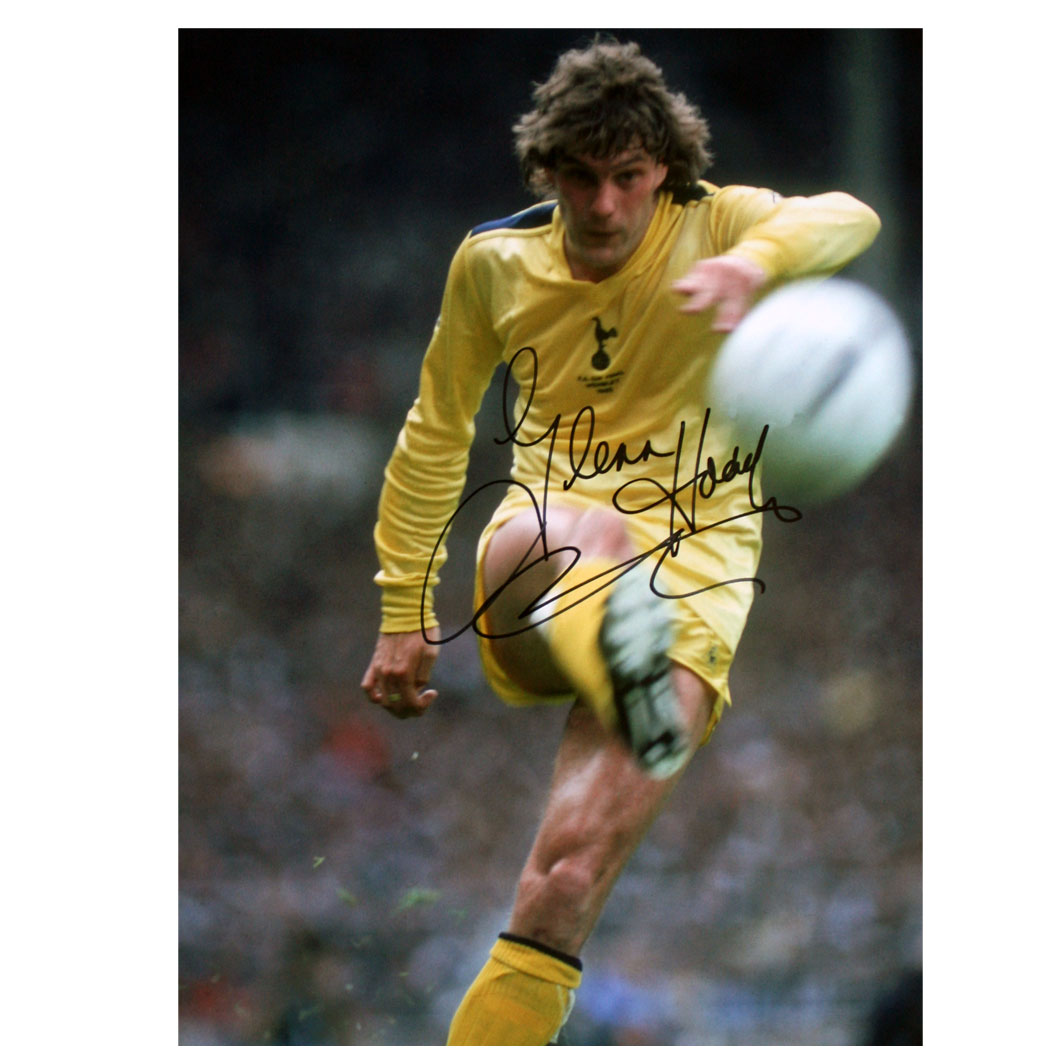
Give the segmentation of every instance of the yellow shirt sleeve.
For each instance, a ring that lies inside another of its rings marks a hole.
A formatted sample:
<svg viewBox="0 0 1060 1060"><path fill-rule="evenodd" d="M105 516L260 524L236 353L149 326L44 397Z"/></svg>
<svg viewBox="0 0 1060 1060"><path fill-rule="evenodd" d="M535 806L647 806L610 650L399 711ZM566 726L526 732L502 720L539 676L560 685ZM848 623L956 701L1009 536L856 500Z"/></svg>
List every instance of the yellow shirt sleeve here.
<svg viewBox="0 0 1060 1060"><path fill-rule="evenodd" d="M447 555L442 535L458 504L465 482L475 417L500 356L499 344L484 312L469 269L465 242L458 250L450 267L440 315L421 368L419 394L408 415L385 471L374 538L381 569L374 580L382 589L382 632L409 632L421 627L428 628L436 623L432 595Z"/></svg>
<svg viewBox="0 0 1060 1060"><path fill-rule="evenodd" d="M734 254L758 264L765 270L770 281L777 282L804 276L829 275L839 270L870 246L880 229L880 219L872 209L852 196L842 192L831 192L809 197L782 197L770 190L730 185L719 190L715 196L711 213L711 237L719 252Z"/></svg>
<svg viewBox="0 0 1060 1060"><path fill-rule="evenodd" d="M434 592L446 557L445 532L463 494L476 415L497 365L531 339L551 361L553 405L571 412L587 399L580 377L584 370L572 355L556 359L556 351L592 348L584 312L574 312L575 304L610 306L611 289L602 284L588 293L579 289L560 294L553 258L562 251L557 233L549 231L489 236L490 249L471 238L460 246L450 268L439 319L422 365L419 394L406 419L386 469L374 538L380 566L375 582L382 588L382 632L407 632L435 625ZM769 190L732 186L711 191L705 228L690 226L686 233L704 255L734 253L762 265L772 282L837 271L872 243L880 221L871 209L843 192L786 199ZM650 312L638 298L655 285L649 279L665 270L675 249L665 216L653 222L654 243L643 248L658 255L649 272L632 278L640 316ZM653 361L652 343L670 342L676 322L666 318L656 340L637 331L644 322L608 308L625 341L642 350L637 364ZM522 450L522 481L540 482L542 455L538 450ZM631 437L657 437L656 425L637 419L624 422L623 431ZM601 415L618 396L593 396ZM626 366L632 387L636 364Z"/></svg>

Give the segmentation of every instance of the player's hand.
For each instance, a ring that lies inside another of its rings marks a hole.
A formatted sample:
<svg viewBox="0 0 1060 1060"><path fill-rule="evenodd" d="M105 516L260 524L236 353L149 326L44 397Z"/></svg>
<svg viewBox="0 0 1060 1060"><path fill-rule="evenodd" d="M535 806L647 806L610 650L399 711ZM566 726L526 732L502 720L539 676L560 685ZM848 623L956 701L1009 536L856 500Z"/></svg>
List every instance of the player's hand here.
<svg viewBox="0 0 1060 1060"><path fill-rule="evenodd" d="M439 653L438 645L427 641L419 630L413 632L384 634L379 635L372 658L360 684L369 699L399 718L417 717L423 714L437 697L438 691L424 688ZM426 631L432 641L437 639L438 627Z"/></svg>
<svg viewBox="0 0 1060 1060"><path fill-rule="evenodd" d="M722 255L697 261L683 278L673 284L673 289L680 294L686 295L687 299L680 309L686 314L696 314L714 307L715 313L712 329L717 332L731 332L749 310L755 295L767 280L766 272L753 262L733 255Z"/></svg>

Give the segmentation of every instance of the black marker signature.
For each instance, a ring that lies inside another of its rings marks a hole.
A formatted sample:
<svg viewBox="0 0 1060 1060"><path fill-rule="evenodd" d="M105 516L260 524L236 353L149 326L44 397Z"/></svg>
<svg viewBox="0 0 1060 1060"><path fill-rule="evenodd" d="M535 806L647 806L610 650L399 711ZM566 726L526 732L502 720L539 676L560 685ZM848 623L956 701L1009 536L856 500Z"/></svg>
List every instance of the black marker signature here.
<svg viewBox="0 0 1060 1060"><path fill-rule="evenodd" d="M580 409L572 421L565 444L570 475L558 485L566 493L579 482L632 465L673 458L673 472L667 481L645 476L628 480L611 495L614 510L627 515L641 514L663 505L669 505L669 534L646 551L551 596L552 591L578 563L582 551L572 544L551 548L548 541L548 506L563 414L557 414L537 437L524 437L522 431L537 389L538 357L533 347L522 347L509 361L503 383L502 410L506 435L493 441L528 448L547 445L545 482L540 501L527 486L512 479L497 479L483 484L466 496L447 522L431 554L421 596L421 630L427 639L425 624L427 588L442 543L465 507L487 489L516 487L525 490L540 532L506 581L481 604L463 627L431 643L443 644L472 629L480 636L495 640L524 632L575 606L641 564L655 559L649 585L657 595L673 599L691 596L727 585L749 581L762 593L766 584L756 577L739 577L702 586L678 595L663 589L659 577L667 559L677 556L683 541L738 519L769 512L784 523L802 519L800 510L780 503L772 496L760 503L755 498L756 475L768 435L768 425L763 426L753 452L741 456L738 445L720 469L712 456L704 455L712 409L706 407L700 427L694 474L683 482L678 479L689 426L681 420L675 449L657 449L649 438L632 452L625 442L614 445L605 439L595 441L596 414L589 404ZM480 619L504 592L540 563L551 562L567 554L571 561L518 616L528 623L505 633L491 633L482 628ZM703 522L701 502L709 501L719 484L731 482L746 475L748 508L719 520ZM526 401L518 421L512 424L508 412L514 367L522 357L530 357L530 382ZM634 487L654 498L635 504L623 499ZM548 605L552 608L542 617L532 617ZM585 430L586 436L579 440L578 431ZM540 555L530 559L540 544Z"/></svg>

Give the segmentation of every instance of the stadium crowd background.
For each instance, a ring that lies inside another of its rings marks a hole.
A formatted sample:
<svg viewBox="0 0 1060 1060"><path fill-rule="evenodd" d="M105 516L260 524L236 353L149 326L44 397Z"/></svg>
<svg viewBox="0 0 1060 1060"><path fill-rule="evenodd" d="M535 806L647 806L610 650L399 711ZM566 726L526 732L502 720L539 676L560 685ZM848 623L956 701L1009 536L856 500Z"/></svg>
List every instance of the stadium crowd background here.
<svg viewBox="0 0 1060 1060"><path fill-rule="evenodd" d="M183 31L180 40L180 558L179 1023L181 1044L435 1044L506 913L548 778L563 712L504 709L484 687L470 635L444 648L435 676L443 697L422 721L400 723L362 700L358 686L379 621L371 532L382 467L412 396L453 250L472 224L530 205L512 158L509 128L559 51L585 39L590 31ZM571 1044L912 1044L919 1039L921 930L921 444L917 417L893 457L858 491L785 526L767 524L762 596L757 599L732 675L735 705L623 877L584 956L587 972L568 1030ZM876 208L885 223L878 244L848 271L892 300L920 353L920 35L918 31L613 31L636 41L706 113L714 134L713 182L768 185L787 195L846 189ZM477 518L474 513L457 529L439 603L448 629L466 620ZM507 456L491 442L500 413L496 386L484 402L469 484L506 472Z"/></svg>

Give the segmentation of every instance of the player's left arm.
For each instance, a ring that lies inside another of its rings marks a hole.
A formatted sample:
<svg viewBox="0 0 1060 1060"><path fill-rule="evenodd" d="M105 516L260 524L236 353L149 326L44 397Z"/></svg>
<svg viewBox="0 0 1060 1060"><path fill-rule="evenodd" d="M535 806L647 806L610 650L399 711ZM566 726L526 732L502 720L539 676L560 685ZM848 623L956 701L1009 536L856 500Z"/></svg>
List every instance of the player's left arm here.
<svg viewBox="0 0 1060 1060"><path fill-rule="evenodd" d="M769 190L735 186L719 189L711 203L708 239L716 254L697 262L673 288L687 298L681 310L691 314L715 307L714 330L729 332L769 286L800 277L833 274L869 247L880 229L880 220L874 210L847 193L831 192L815 196L784 198Z"/></svg>
<svg viewBox="0 0 1060 1060"><path fill-rule="evenodd" d="M711 328L718 332L731 332L748 311L757 293L767 282L766 270L753 261L732 255L720 255L697 261L683 278L673 284L673 290L688 297L679 309L685 314L697 314L713 308L715 312Z"/></svg>

